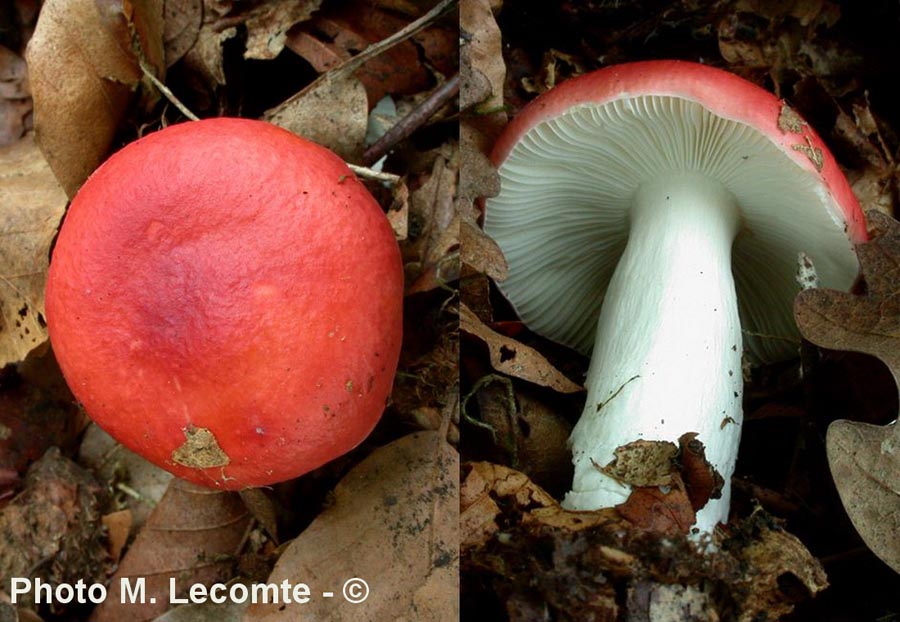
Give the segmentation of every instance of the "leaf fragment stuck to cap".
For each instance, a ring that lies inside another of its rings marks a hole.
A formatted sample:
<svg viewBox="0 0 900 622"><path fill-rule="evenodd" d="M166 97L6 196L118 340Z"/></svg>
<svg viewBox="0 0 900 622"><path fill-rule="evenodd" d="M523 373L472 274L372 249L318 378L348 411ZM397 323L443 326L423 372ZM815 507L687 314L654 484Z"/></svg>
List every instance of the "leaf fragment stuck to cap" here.
<svg viewBox="0 0 900 622"><path fill-rule="evenodd" d="M172 453L172 459L175 463L192 468L202 469L227 466L230 462L230 458L221 448L212 432L206 428L197 428L193 426L189 426L183 429L187 441Z"/></svg>

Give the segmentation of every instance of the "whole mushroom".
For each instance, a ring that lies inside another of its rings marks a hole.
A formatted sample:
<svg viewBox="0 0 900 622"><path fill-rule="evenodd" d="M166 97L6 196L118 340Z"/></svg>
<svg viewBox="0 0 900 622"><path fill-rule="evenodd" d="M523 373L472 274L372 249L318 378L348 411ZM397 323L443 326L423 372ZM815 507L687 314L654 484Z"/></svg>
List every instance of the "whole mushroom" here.
<svg viewBox="0 0 900 622"><path fill-rule="evenodd" d="M501 178L501 193L485 202L484 229L501 247L509 264L509 278L498 285L527 326L553 340L593 355L586 380L587 404L570 440L575 471L572 489L563 502L568 508L590 510L624 503L632 490L629 480L609 473L619 451L635 441L677 441L692 432L724 484L719 494L698 511L693 531L707 533L728 519L731 477L737 456L742 420L742 353L762 362L796 356L799 337L791 314L799 252L813 260L823 286L846 289L859 271L852 244L866 238L863 216L843 174L819 137L791 108L768 92L730 73L699 64L679 61L648 61L609 67L565 82L528 104L514 119L494 146L493 157Z"/></svg>
<svg viewBox="0 0 900 622"><path fill-rule="evenodd" d="M352 449L370 433L384 410L398 361L401 341L402 268L398 246L381 208L340 158L324 148L264 122L221 117L172 126L130 143L96 170L73 199L53 252L46 294L46 313L51 342L68 384L89 415L123 445L178 476L205 486L233 489L270 484L303 474Z"/></svg>

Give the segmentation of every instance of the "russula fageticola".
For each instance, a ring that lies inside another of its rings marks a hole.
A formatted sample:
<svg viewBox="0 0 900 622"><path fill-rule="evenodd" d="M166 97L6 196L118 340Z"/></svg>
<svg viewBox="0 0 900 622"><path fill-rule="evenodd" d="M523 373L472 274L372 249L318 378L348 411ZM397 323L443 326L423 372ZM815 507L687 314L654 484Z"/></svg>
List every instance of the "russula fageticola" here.
<svg viewBox="0 0 900 622"><path fill-rule="evenodd" d="M698 511L695 529L705 533L728 518L730 487L742 426L742 354L764 362L795 356L799 339L792 315L792 301L799 288L796 280L798 253L806 253L814 263L823 286L846 289L859 270L852 244L866 238L861 210L835 160L812 129L782 101L760 87L727 72L699 64L676 61L650 61L609 67L565 82L530 103L511 122L492 153L502 181L500 195L486 200L484 228L499 244L509 263L509 278L498 285L527 325L542 335L592 355L586 382L587 404L571 438L575 475L564 505L577 510L619 505L629 497L632 486L601 471L614 460L615 450L637 440L677 442L684 433L696 433L714 470L725 480L721 494Z"/></svg>

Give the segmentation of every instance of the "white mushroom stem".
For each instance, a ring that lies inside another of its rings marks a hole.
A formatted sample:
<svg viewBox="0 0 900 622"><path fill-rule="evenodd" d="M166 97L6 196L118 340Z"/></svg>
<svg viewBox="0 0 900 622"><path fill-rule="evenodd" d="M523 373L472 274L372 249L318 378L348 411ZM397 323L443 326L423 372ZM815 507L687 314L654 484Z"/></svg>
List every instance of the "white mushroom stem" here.
<svg viewBox="0 0 900 622"><path fill-rule="evenodd" d="M631 487L597 470L613 461L615 449L637 440L664 440L676 443L684 433L695 432L705 448L707 458L725 480L721 498L712 500L698 512L695 528L710 533L717 522L727 522L731 479L737 455L742 419L741 331L731 261L731 248L740 223L734 197L718 183L696 174L682 174L660 177L638 189L633 202L628 243L610 282L598 323L596 339L586 384L588 391L586 407L571 437L575 470L572 490L563 501L566 508L587 510L614 506L628 500Z"/></svg>

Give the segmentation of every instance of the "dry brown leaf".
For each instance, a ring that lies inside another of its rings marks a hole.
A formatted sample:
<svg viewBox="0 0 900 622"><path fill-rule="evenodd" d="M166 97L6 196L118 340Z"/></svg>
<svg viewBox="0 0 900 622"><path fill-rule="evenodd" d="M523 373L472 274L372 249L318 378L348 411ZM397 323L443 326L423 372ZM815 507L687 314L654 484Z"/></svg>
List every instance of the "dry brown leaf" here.
<svg viewBox="0 0 900 622"><path fill-rule="evenodd" d="M355 0L327 9L313 18L307 26L291 32L286 45L294 52L306 60L320 73L324 73L344 62L370 45L386 38L407 25L406 21L397 16L372 7L370 0ZM407 39L368 61L353 73L364 86L368 94L368 99L373 105L387 94L410 95L429 89L430 77L420 58L416 45Z"/></svg>
<svg viewBox="0 0 900 622"><path fill-rule="evenodd" d="M250 622L308 619L349 620L409 620L452 622L458 619L458 547L459 539L458 454L444 440L440 432L420 432L405 437L377 450L349 473L334 489L334 502L285 550L268 579L268 583L295 582L299 579L308 584L314 596L332 590L336 598L314 598L308 603L252 605L243 620ZM369 596L363 604L351 604L340 597L342 586L353 577L365 579L369 586Z"/></svg>
<svg viewBox="0 0 900 622"><path fill-rule="evenodd" d="M113 563L118 563L130 533L133 521L131 510L126 509L107 514L102 517L102 523L107 532L108 540L108 548L110 557Z"/></svg>
<svg viewBox="0 0 900 622"><path fill-rule="evenodd" d="M87 583L104 581L109 563L106 544L101 525L100 509L104 503L104 492L102 487L89 473L61 455L58 449L53 448L31 467L24 483L24 490L0 511L0 584L8 587L10 578L38 577L53 584L65 583L71 585L81 579Z"/></svg>
<svg viewBox="0 0 900 622"><path fill-rule="evenodd" d="M520 512L542 508L550 509L554 511L559 509L557 502L541 488L533 483L525 474L505 466L484 462L466 463L467 473L460 490L460 547L464 551L472 547L482 546L499 531L497 520L503 512L496 500L502 500L511 504Z"/></svg>
<svg viewBox="0 0 900 622"><path fill-rule="evenodd" d="M28 136L17 143L0 149L0 366L23 360L28 353L47 339L46 325L44 319L44 290L49 259L49 249L65 209L66 197L32 137Z"/></svg>
<svg viewBox="0 0 900 622"><path fill-rule="evenodd" d="M795 302L795 315L801 332L805 338L822 347L866 353L876 356L886 363L900 388L900 223L880 212L871 211L866 214L873 240L857 246L857 252L867 285L867 296L857 296L832 290L812 289L801 292ZM883 427L848 421L836 421L828 428L827 443L829 464L843 504L860 535L872 551L900 573L900 541L896 536L900 529L900 426L896 423Z"/></svg>
<svg viewBox="0 0 900 622"><path fill-rule="evenodd" d="M544 53L539 74L533 77L523 78L522 85L525 92L535 94L541 94L553 88L559 83L584 73L588 70L584 63L576 56L550 48Z"/></svg>
<svg viewBox="0 0 900 622"><path fill-rule="evenodd" d="M462 123L460 129L460 141L461 179L459 195L470 203L479 198L496 196L500 190L500 181L498 172L485 153L489 146L477 130L467 123Z"/></svg>
<svg viewBox="0 0 900 622"><path fill-rule="evenodd" d="M129 4L129 21L123 13L125 9L114 0L50 0L42 6L37 26L26 53L34 102L35 122L38 142L57 178L70 198L87 177L105 158L114 134L143 75L131 45L132 29L140 36L151 37L140 42L140 49L146 51L150 65L161 68L162 42L161 5L150 0Z"/></svg>
<svg viewBox="0 0 900 622"><path fill-rule="evenodd" d="M331 149L346 160L354 161L359 159L365 137L368 119L368 103L365 89L356 77L336 73L322 75L323 79L274 108L266 111L263 119Z"/></svg>
<svg viewBox="0 0 900 622"><path fill-rule="evenodd" d="M462 551L485 544L499 529L496 519L502 512L495 501L489 494L491 485L490 474L485 474L473 465L461 485L460 496L460 546ZM475 463L490 468L496 466L489 463Z"/></svg>
<svg viewBox="0 0 900 622"><path fill-rule="evenodd" d="M835 125L835 133L844 140L865 163L863 168L847 172L855 196L859 199L860 204L867 210L875 209L889 215L894 214L896 190L900 188L900 166L895 161L880 132L879 125L868 106L868 101L853 104L853 117L839 109Z"/></svg>
<svg viewBox="0 0 900 622"><path fill-rule="evenodd" d="M424 184L410 194L409 216L419 231L413 243L404 246L403 250L409 284L406 291L406 295L429 291L459 278L460 221L455 202L459 172L458 152L455 145L451 145L444 153L440 153L434 160L430 174Z"/></svg>
<svg viewBox="0 0 900 622"><path fill-rule="evenodd" d="M478 70L472 69L471 64L468 59L468 47L463 47L461 51L461 59L462 69L461 73L460 96L459 106L461 111L467 111L472 107L477 105L491 96L491 85L487 77Z"/></svg>
<svg viewBox="0 0 900 622"><path fill-rule="evenodd" d="M674 443L667 441L650 441L639 439L616 448L613 460L605 465L593 463L595 467L613 479L637 487L659 487L675 485L676 471L676 461L679 449Z"/></svg>
<svg viewBox="0 0 900 622"><path fill-rule="evenodd" d="M832 423L828 428L826 440L830 470L838 488L842 502L855 527L869 548L895 571L900 572L900 543L897 536L900 531L900 426L896 422L887 426L878 426L852 421L840 420Z"/></svg>
<svg viewBox="0 0 900 622"><path fill-rule="evenodd" d="M219 29L212 23L208 23L204 21L194 45L189 49L184 58L185 65L202 77L207 85L211 87L221 86L226 84L223 62L223 45L230 39L236 36L238 31L236 27Z"/></svg>
<svg viewBox="0 0 900 622"><path fill-rule="evenodd" d="M674 474L670 485L662 486L634 487L627 500L615 508L620 515L637 528L664 536L673 535L688 534L696 517L680 475Z"/></svg>
<svg viewBox="0 0 900 622"><path fill-rule="evenodd" d="M570 380L558 370L542 355L532 348L494 331L485 325L481 321L465 304L460 304L460 329L478 338L488 345L492 367L499 372L565 393L572 393L583 391L582 387Z"/></svg>
<svg viewBox="0 0 900 622"><path fill-rule="evenodd" d="M249 488L238 492L242 500L253 517L274 541L278 543L277 517L276 508L274 503L270 497L261 489L257 488Z"/></svg>
<svg viewBox="0 0 900 622"><path fill-rule="evenodd" d="M459 173L458 151L454 147L450 153L440 153L434 160L430 174L424 183L410 194L410 217L416 224L421 233L416 237L414 246L410 245L406 247L406 260L417 260L427 265L436 261L445 255L448 250L459 243L459 235L458 222L453 223L457 217L454 200L456 195Z"/></svg>
<svg viewBox="0 0 900 622"><path fill-rule="evenodd" d="M0 44L0 147L11 144L19 140L28 129L32 104L27 82L27 73L25 61L18 55Z"/></svg>
<svg viewBox="0 0 900 622"><path fill-rule="evenodd" d="M169 607L170 579L175 578L178 597L184 597L191 585L201 583L207 585L232 578L232 557L236 555L244 539L251 519L239 495L197 487L181 480L173 479L165 495L130 547L110 582L107 599L95 608L90 618L92 622L131 620L152 620ZM121 579L128 577L133 583L138 576L146 579L146 603L121 603Z"/></svg>
<svg viewBox="0 0 900 622"><path fill-rule="evenodd" d="M462 261L480 273L484 274L496 281L504 281L508 274L508 265L502 251L493 239L488 236L471 219L463 218L461 226L461 255Z"/></svg>
<svg viewBox="0 0 900 622"><path fill-rule="evenodd" d="M558 489L571 483L572 470L571 455L567 442L573 425L524 387L514 388L510 379L494 376L498 381L482 383L477 393L478 409L481 421L492 429L493 437L510 456L508 463L514 468L519 469L535 482L545 488Z"/></svg>
<svg viewBox="0 0 900 622"><path fill-rule="evenodd" d="M409 191L405 180L401 179L398 183L393 186L391 190L392 194L392 203L387 212L387 218L398 241L404 241L408 238L409 230Z"/></svg>
<svg viewBox="0 0 900 622"><path fill-rule="evenodd" d="M503 91L506 69L503 59L501 34L491 10L489 0L463 0L460 4L460 28L463 33L465 54L467 62L463 64L462 84L474 84L481 79L472 78L471 74L484 76L490 86L490 91L487 97L479 102L478 110L482 112L501 109L503 105Z"/></svg>
<svg viewBox="0 0 900 622"><path fill-rule="evenodd" d="M244 57L248 59L268 60L277 57L284 48L288 30L296 24L308 20L321 4L321 0L270 0L258 3L246 16L246 26L248 35Z"/></svg>
<svg viewBox="0 0 900 622"><path fill-rule="evenodd" d="M705 506L711 498L720 498L722 489L724 485L724 479L707 459L705 455L705 448L702 442L696 439L697 433L685 433L679 439L679 446L680 450L679 461L682 479L694 510L698 511Z"/></svg>
<svg viewBox="0 0 900 622"><path fill-rule="evenodd" d="M164 0L164 28L163 37L166 67L170 67L184 56L196 43L203 20L203 0Z"/></svg>

